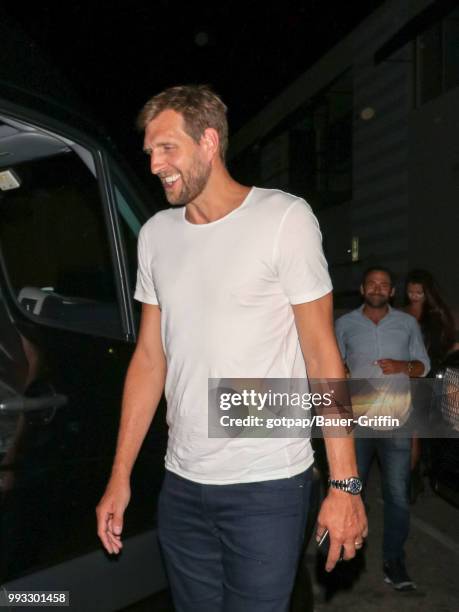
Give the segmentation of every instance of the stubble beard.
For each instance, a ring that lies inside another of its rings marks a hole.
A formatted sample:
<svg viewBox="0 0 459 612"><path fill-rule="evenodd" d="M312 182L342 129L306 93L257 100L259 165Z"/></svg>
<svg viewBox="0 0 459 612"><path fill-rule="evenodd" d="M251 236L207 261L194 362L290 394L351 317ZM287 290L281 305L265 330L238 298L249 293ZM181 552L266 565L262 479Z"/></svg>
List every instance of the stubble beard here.
<svg viewBox="0 0 459 612"><path fill-rule="evenodd" d="M375 295L366 295L364 298L365 304L372 308L377 309L384 309L388 305L389 301L389 297L385 296Z"/></svg>
<svg viewBox="0 0 459 612"><path fill-rule="evenodd" d="M169 203L178 206L187 204L193 201L202 193L208 182L211 170L211 165L201 161L199 159L195 159L187 175L181 172L180 173L182 185L179 195L175 196L171 193L169 194L166 190L166 197Z"/></svg>

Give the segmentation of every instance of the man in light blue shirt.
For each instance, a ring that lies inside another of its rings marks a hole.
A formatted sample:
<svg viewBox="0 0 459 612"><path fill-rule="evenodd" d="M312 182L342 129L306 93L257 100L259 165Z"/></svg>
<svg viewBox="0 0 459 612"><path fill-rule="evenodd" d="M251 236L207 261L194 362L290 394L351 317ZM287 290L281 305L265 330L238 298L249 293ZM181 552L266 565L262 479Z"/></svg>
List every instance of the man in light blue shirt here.
<svg viewBox="0 0 459 612"><path fill-rule="evenodd" d="M336 334L341 353L352 378L382 379L382 388L366 412L374 416L390 412L392 416L402 417L402 422L408 418L411 401L409 378L423 376L430 370L430 364L417 321L411 315L392 309L388 302L395 292L391 273L383 267L372 267L365 272L360 289L364 302L361 307L339 318L336 323ZM409 498L408 493L410 473L411 438L393 437L361 437L356 439L357 460L360 478L366 481L373 456L378 455L381 467L384 507L383 565L385 581L398 590L410 590L417 588L407 573L404 562L404 545L409 532Z"/></svg>

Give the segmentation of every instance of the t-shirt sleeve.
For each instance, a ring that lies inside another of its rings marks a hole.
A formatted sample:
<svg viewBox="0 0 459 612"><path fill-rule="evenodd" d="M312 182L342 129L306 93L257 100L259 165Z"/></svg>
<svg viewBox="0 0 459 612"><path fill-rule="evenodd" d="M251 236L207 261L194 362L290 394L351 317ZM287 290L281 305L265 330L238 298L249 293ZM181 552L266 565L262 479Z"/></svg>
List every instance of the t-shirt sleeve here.
<svg viewBox="0 0 459 612"><path fill-rule="evenodd" d="M307 203L303 200L296 200L285 212L278 231L273 254L273 261L284 291L292 305L298 304L315 300L332 291L332 285L322 247L322 238L318 222Z"/></svg>
<svg viewBox="0 0 459 612"><path fill-rule="evenodd" d="M138 243L138 262L136 288L134 296L135 299L141 302L154 305L158 305L158 301L155 288L152 274L151 255L151 245L148 244L146 229L144 225L139 234Z"/></svg>

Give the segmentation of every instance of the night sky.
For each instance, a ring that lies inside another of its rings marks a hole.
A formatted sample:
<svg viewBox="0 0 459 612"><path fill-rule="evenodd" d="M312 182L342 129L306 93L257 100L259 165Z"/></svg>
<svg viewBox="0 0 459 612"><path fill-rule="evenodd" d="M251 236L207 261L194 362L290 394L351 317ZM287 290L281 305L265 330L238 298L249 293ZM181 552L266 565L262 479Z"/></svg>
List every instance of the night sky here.
<svg viewBox="0 0 459 612"><path fill-rule="evenodd" d="M148 98L165 87L179 83L203 82L212 84L229 106L230 129L234 132L376 8L383 0L321 1L316 0L244 1L185 2L165 0L87 3L31 2L18 0L7 6L6 13L19 24L71 83L98 120L105 126L138 172L141 164L146 172L146 162L140 153L141 137L135 133L134 124L137 112Z"/></svg>

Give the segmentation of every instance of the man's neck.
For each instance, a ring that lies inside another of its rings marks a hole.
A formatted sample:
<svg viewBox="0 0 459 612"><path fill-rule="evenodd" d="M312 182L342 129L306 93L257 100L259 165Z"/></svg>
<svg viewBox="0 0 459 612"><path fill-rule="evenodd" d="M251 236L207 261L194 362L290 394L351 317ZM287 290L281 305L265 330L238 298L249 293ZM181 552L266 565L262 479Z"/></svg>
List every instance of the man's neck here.
<svg viewBox="0 0 459 612"><path fill-rule="evenodd" d="M250 191L250 187L242 185L233 179L229 174L223 164L221 168L213 169L206 186L202 193L194 200L186 205L186 210L185 217L190 223L199 224L203 224L210 223L222 218L240 206Z"/></svg>
<svg viewBox="0 0 459 612"><path fill-rule="evenodd" d="M389 310L389 306L386 304L385 306L376 308L366 303L363 308L363 314L368 318L374 323L377 324L388 314Z"/></svg>

